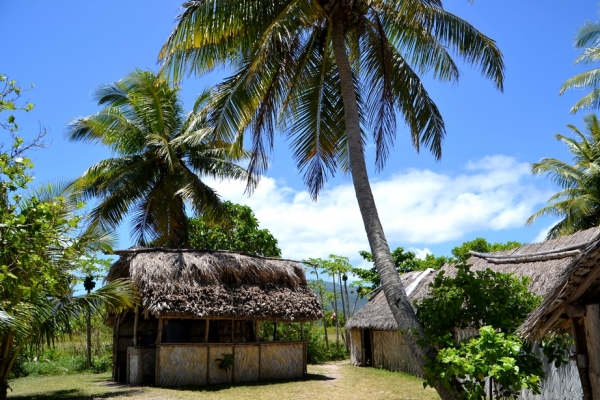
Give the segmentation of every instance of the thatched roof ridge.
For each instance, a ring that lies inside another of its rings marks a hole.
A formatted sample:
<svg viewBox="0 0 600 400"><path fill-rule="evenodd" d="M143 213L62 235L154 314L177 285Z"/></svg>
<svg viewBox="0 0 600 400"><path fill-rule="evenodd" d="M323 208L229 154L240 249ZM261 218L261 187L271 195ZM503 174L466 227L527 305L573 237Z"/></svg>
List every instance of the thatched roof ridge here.
<svg viewBox="0 0 600 400"><path fill-rule="evenodd" d="M312 290L308 287L304 271L299 262L241 254L237 252L152 249L131 249L117 252L122 256L111 267L107 280L130 277L141 294L143 307L153 314L160 317L231 318L266 319L284 321L310 321L322 317L322 307Z"/></svg>
<svg viewBox="0 0 600 400"><path fill-rule="evenodd" d="M589 297L591 293L600 292L600 267L596 267L600 260L600 228L592 228L575 234L539 243L528 244L515 249L491 253L473 253L468 262L473 271L484 270L489 268L497 272L512 273L519 277L526 276L531 279L529 289L543 298L542 304L531 313L519 330L527 337L540 337L555 327L562 317L564 304L579 302L584 292ZM391 330L399 329L385 301L385 296L380 291L367 304L348 321L347 327L365 328ZM422 280L409 296L411 303L416 300L418 302L429 294L429 284L437 273L430 274ZM445 265L439 270L444 270L447 276L455 276L457 269L452 265ZM403 280L406 289L409 277Z"/></svg>

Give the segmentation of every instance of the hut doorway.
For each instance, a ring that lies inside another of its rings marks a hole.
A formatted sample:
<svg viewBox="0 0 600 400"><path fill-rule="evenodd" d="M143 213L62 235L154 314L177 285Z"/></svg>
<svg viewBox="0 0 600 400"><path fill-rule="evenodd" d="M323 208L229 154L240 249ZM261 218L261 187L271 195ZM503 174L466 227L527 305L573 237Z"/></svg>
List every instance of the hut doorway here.
<svg viewBox="0 0 600 400"><path fill-rule="evenodd" d="M372 348L371 333L371 329L362 329L362 336L363 366L368 367L372 367Z"/></svg>

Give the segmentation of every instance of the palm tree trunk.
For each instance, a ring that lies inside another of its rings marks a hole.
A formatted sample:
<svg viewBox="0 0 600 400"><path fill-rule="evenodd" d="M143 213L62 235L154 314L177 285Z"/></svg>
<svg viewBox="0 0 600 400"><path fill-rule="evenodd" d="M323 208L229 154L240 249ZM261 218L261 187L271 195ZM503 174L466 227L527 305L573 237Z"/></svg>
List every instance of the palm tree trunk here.
<svg viewBox="0 0 600 400"><path fill-rule="evenodd" d="M9 333L2 337L2 342L0 342L0 400L5 400L7 397L7 392L9 388L8 383L9 368L10 362L9 357L12 340L12 335Z"/></svg>
<svg viewBox="0 0 600 400"><path fill-rule="evenodd" d="M336 352L339 352L339 323L338 316L337 299L337 295L335 277L335 273L336 272L332 271L332 277L334 294L333 305L334 312L335 316L336 332Z"/></svg>
<svg viewBox="0 0 600 400"><path fill-rule="evenodd" d="M407 341L408 347L418 362L420 371L423 372L425 360L436 355L435 350L430 348L423 349L417 345L416 340L423 330L409 301L394 264L389 247L378 214L368 177L361 138L361 133L358 108L353 78L353 74L346 51L344 32L344 23L340 14L340 10L336 10L332 20L332 42L335 59L340 79L342 98L345 114L345 122L349 153L351 174L359 207L376 267L382 284L384 294L394 317L400 328L404 330ZM452 400L461 398L461 386L457 380L451 389L442 388L438 381L435 386L438 393L443 400Z"/></svg>

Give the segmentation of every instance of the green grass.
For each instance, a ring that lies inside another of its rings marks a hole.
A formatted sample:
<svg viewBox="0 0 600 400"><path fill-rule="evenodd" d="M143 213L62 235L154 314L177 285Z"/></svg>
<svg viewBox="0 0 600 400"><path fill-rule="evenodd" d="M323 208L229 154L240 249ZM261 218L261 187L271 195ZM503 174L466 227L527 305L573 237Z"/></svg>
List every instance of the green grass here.
<svg viewBox="0 0 600 400"><path fill-rule="evenodd" d="M423 388L421 379L403 374L369 368L359 368L350 365L348 361L343 362L308 366L308 375L303 380L264 382L242 385L214 385L194 388L168 389L149 387L137 387L115 384L108 381L110 377L108 373L36 377L28 377L15 380L10 384L14 391L9 394L9 399L54 400L94 399L103 398L139 400L146 399L160 400L175 399L245 399L249 400L260 399L272 400L293 399L324 399L331 400L354 399L396 399L427 400L439 399L435 391Z"/></svg>

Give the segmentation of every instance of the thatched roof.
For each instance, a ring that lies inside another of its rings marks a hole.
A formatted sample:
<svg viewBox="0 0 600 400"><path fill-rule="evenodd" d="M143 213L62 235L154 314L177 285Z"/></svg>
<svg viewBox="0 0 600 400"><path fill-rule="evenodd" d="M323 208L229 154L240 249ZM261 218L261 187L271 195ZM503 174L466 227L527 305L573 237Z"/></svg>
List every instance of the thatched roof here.
<svg viewBox="0 0 600 400"><path fill-rule="evenodd" d="M168 250L163 249L134 249L115 252L121 256L110 269L107 280L130 277L138 289L145 310L158 317L217 318L236 318L302 322L315 320L323 316L322 306L312 290L308 287L304 270L299 262L255 256L227 251Z"/></svg>
<svg viewBox="0 0 600 400"><path fill-rule="evenodd" d="M474 271L490 268L497 272L510 273L531 278L529 289L543 298L542 304L531 313L519 330L527 337L541 337L552 329L564 328L564 305L569 304L582 304L599 295L600 287L598 280L600 276L600 266L596 267L600 258L600 228L595 228L540 243L529 244L512 250L490 253L474 253L468 261ZM347 322L346 326L350 328L366 328L388 330L399 329L393 317L382 292L379 292ZM438 271L425 274L414 290L409 295L409 301L420 300L428 295L428 286ZM416 271L402 276L405 288L413 281L420 271ZM457 269L451 265L446 265L441 268L449 276L455 276Z"/></svg>

